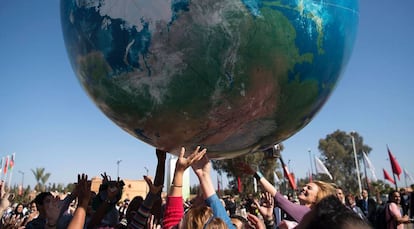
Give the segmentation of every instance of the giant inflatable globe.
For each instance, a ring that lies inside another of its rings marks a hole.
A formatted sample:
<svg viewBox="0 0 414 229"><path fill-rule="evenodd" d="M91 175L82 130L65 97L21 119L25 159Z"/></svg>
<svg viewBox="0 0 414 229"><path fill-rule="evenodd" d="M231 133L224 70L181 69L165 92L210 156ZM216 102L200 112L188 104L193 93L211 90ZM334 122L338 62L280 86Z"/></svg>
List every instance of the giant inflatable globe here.
<svg viewBox="0 0 414 229"><path fill-rule="evenodd" d="M265 149L288 138L305 126L321 108L333 90L350 57L356 36L359 12L357 0L164 0L61 0L61 21L66 48L74 71L85 90L102 112L121 128L137 138L153 146L177 154L181 145L191 149L197 145L207 147L210 157L218 159L232 157Z"/></svg>

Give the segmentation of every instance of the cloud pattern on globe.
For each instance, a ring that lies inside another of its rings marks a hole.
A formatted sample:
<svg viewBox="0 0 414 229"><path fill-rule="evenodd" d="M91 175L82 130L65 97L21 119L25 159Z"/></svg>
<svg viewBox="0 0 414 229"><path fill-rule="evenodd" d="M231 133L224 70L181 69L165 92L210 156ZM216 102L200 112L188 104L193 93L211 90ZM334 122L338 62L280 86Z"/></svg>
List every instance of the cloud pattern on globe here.
<svg viewBox="0 0 414 229"><path fill-rule="evenodd" d="M137 138L153 146L176 154L181 146L192 148L197 145L207 147L211 158L228 158L265 149L290 137L310 122L329 97L350 58L356 36L359 14L357 0L329 0L325 1L305 0L225 0L153 0L149 1L135 0L120 1L114 0L61 0L61 21L66 48L75 73L87 93L106 116L123 129Z"/></svg>

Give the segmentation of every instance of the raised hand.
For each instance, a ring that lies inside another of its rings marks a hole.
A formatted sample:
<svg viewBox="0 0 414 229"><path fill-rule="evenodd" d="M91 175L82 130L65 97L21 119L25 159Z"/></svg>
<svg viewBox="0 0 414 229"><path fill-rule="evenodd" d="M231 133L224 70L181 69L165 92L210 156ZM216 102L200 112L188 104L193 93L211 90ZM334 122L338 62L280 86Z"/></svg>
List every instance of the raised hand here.
<svg viewBox="0 0 414 229"><path fill-rule="evenodd" d="M260 213L265 221L272 221L274 220L273 217L274 199L270 193L269 192L263 193L261 197L262 203L261 205L256 198L254 201Z"/></svg>
<svg viewBox="0 0 414 229"><path fill-rule="evenodd" d="M78 197L79 205L85 208L86 209L89 203L89 202L91 195L91 184L92 183L88 182L88 176L85 174L78 174L78 182L76 188Z"/></svg>
<svg viewBox="0 0 414 229"><path fill-rule="evenodd" d="M197 146L193 153L191 154L186 158L184 157L185 153L185 148L183 147L181 148L180 155L177 161L176 166L176 170L180 171L184 171L190 166L194 163L201 159L206 153L207 149L203 148L205 149L200 150L200 146Z"/></svg>
<svg viewBox="0 0 414 229"><path fill-rule="evenodd" d="M152 194L156 194L160 192L163 186L162 185L160 186L155 186L152 181L148 176L144 176L144 179L149 187L150 191Z"/></svg>
<svg viewBox="0 0 414 229"><path fill-rule="evenodd" d="M264 229L266 228L263 222L256 216L252 214L248 213L247 218L247 220L250 222L248 223L254 227L252 228L259 229Z"/></svg>
<svg viewBox="0 0 414 229"><path fill-rule="evenodd" d="M110 182L108 181L111 181L111 177L106 174L106 172L102 173L104 174L101 174L102 179L103 177L102 184L106 184Z"/></svg>
<svg viewBox="0 0 414 229"><path fill-rule="evenodd" d="M193 164L192 167L195 173L198 177L203 177L201 176L209 175L210 173L211 168L211 164L207 156L208 155L203 155L205 156L198 161Z"/></svg>

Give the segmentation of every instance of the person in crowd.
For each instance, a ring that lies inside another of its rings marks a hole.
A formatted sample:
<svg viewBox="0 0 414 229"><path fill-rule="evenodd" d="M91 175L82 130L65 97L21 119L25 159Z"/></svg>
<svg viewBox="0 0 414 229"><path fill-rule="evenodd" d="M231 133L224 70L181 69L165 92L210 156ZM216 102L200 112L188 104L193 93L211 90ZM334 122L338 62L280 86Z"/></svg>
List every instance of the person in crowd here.
<svg viewBox="0 0 414 229"><path fill-rule="evenodd" d="M38 217L28 222L25 228L28 229L43 229L46 227L46 223L48 227L53 227L57 226L53 224L55 222L47 222L47 218L46 211L47 205L54 199L53 195L49 192L41 192L35 197L34 201L36 205L36 207L39 213Z"/></svg>
<svg viewBox="0 0 414 229"><path fill-rule="evenodd" d="M345 201L347 207L348 207L358 215L362 219L367 220L364 213L363 212L356 204L355 198L352 194L348 194L347 196L346 194Z"/></svg>
<svg viewBox="0 0 414 229"><path fill-rule="evenodd" d="M99 191L95 198L92 201L92 207L95 212L90 219L86 228L105 227L114 227L119 224L119 215L118 211L115 206L117 202L121 199L124 182L118 177L116 181L112 181L110 177L105 173L101 174L103 179L102 183L99 188Z"/></svg>
<svg viewBox="0 0 414 229"><path fill-rule="evenodd" d="M410 196L408 192L405 188L401 188L400 190L401 202L402 209L403 211L403 215L408 215L408 213L410 206L409 207L410 203Z"/></svg>
<svg viewBox="0 0 414 229"><path fill-rule="evenodd" d="M161 188L164 184L165 176L165 164L167 152L163 150L160 149L156 149L157 164L155 177L153 182L154 186L161 186ZM154 215L154 221L158 222L162 219L163 215L163 210L162 205L163 207L163 201L161 197L162 188L157 195L158 196L155 200L154 204L152 206L151 210L151 214Z"/></svg>
<svg viewBox="0 0 414 229"><path fill-rule="evenodd" d="M147 223L148 219L151 215L151 210L155 202L157 202L160 197L159 193L162 189L162 185L158 186L154 185L151 180L148 176L144 176L144 179L148 185L150 190L147 195L144 201L139 206L139 208L137 208L133 204L132 208L128 208L126 215L127 214L128 229L144 229ZM154 218L156 219L152 219L152 221L156 220L155 224L157 224L160 219Z"/></svg>
<svg viewBox="0 0 414 229"><path fill-rule="evenodd" d="M250 228L249 223L249 221L245 217L238 215L233 215L231 216L231 220L232 224L237 228L235 229L248 229Z"/></svg>
<svg viewBox="0 0 414 229"><path fill-rule="evenodd" d="M186 157L184 157L185 149L181 148L180 154L177 161L171 186L167 199L165 215L163 222L163 228L169 229L174 227L179 228L211 228L212 226L213 219L220 218L213 221L218 223L221 219L225 224L225 228L235 228L232 223L224 208L215 192L210 173L210 169L211 165L208 159L205 155L207 150L205 149L200 150L199 145L193 153ZM193 170L198 178L205 202L207 206L199 206L190 208L184 216L182 190L183 172L190 166L192 166ZM203 212L199 210L203 207L206 209L212 209L209 214L207 210Z"/></svg>
<svg viewBox="0 0 414 229"><path fill-rule="evenodd" d="M37 218L39 215L39 213L37 209L36 204L34 201L34 200L29 203L28 208L27 216L25 218L23 224L22 222L22 226L26 226L28 222L32 221L32 220Z"/></svg>
<svg viewBox="0 0 414 229"><path fill-rule="evenodd" d="M24 206L22 203L17 203L19 204L15 204L15 206L11 213L6 216L5 215L2 219L2 223L4 228L17 228L21 227L25 220L26 216L23 212Z"/></svg>
<svg viewBox="0 0 414 229"><path fill-rule="evenodd" d="M373 224L375 223L375 215L377 207L377 205L376 201L372 198L368 196L368 191L365 189L363 189L361 195L362 196L361 199L356 202L356 204L363 212L366 218Z"/></svg>
<svg viewBox="0 0 414 229"><path fill-rule="evenodd" d="M256 199L255 202L256 206L258 206L258 210L264 221L264 224L267 229L271 229L276 228L276 226L274 216L274 199L272 195L268 192L266 192L261 195L261 199L260 202Z"/></svg>
<svg viewBox="0 0 414 229"><path fill-rule="evenodd" d="M265 191L269 192L274 198L275 207L276 205L288 214L288 215L292 217L295 222L298 223L302 220L303 216L316 204L323 198L329 195L335 195L336 193L335 187L332 184L321 181L313 181L305 185L300 191L298 197L300 205L291 202L281 194L277 192L274 186L268 181L264 177L259 171L255 171L249 164L242 163L238 166L240 166L241 170L248 174L254 175ZM295 226L295 224L288 223L288 228ZM284 225L283 220L281 225Z"/></svg>
<svg viewBox="0 0 414 229"><path fill-rule="evenodd" d="M346 204L345 201L345 196L342 188L340 187L336 187L336 195L338 199L339 199L341 203Z"/></svg>
<svg viewBox="0 0 414 229"><path fill-rule="evenodd" d="M200 151L198 146L195 151L187 157L184 157L185 151L184 147L181 149L180 154L176 163L174 172L173 179L167 198L165 213L163 221L163 228L168 229L176 227L176 228L180 228L181 222L180 222L184 215L184 211L182 193L182 189L183 175L185 171L189 166L196 161L201 159L206 152L206 148Z"/></svg>
<svg viewBox="0 0 414 229"><path fill-rule="evenodd" d="M78 195L78 204L71 220L67 228L68 229L83 229L85 225L88 209L91 197L92 192L91 191L91 184L88 180L88 176L85 174L78 174L77 190L78 192L77 197Z"/></svg>
<svg viewBox="0 0 414 229"><path fill-rule="evenodd" d="M191 164L191 166L199 181L201 190L205 201L206 205L212 209L213 215L216 218L220 218L228 226L224 228L234 229L234 225L232 224L229 216L226 212L224 205L220 201L215 191L212 180L210 172L211 168L211 163L206 154L204 153L203 157L199 160L198 160Z"/></svg>
<svg viewBox="0 0 414 229"><path fill-rule="evenodd" d="M348 208L338 199L336 195L328 195L323 198L317 203L313 206L311 210L304 216L301 222L297 225L296 229L333 229L331 228L340 229L373 229L368 222L362 219L356 214Z"/></svg>
<svg viewBox="0 0 414 229"><path fill-rule="evenodd" d="M225 203L225 207L228 212L229 215L232 216L236 214L236 209L237 207L234 195L230 195L226 200Z"/></svg>
<svg viewBox="0 0 414 229"><path fill-rule="evenodd" d="M407 215L403 215L402 213L402 209L400 204L401 200L401 197L399 192L395 190L394 190L389 193L388 198L388 203L386 206L385 216L387 225L387 229L402 229L404 228L404 224L411 223L410 219Z"/></svg>
<svg viewBox="0 0 414 229"><path fill-rule="evenodd" d="M161 221L162 214L161 213L161 193L163 185L164 179L164 169L161 169L161 167L165 167L166 151L164 151L157 149L156 152L158 162L157 167L154 184L148 176L144 176L144 179L149 187L149 191L144 201L142 197L134 198L135 202L130 204L126 212L126 217L129 229L140 229L145 228L149 217L153 217L149 220L155 225ZM154 207L156 208L154 212Z"/></svg>
<svg viewBox="0 0 414 229"><path fill-rule="evenodd" d="M254 202L254 198L252 193L249 193L247 196L246 200L245 201L245 208L248 213L256 215L257 214L256 211L257 207Z"/></svg>

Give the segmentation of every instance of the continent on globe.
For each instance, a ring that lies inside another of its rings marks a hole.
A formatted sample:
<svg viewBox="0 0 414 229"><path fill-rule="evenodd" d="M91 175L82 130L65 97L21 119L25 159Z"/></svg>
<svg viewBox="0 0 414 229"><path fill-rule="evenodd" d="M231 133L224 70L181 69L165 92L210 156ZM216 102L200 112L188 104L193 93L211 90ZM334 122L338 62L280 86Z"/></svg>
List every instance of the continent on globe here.
<svg viewBox="0 0 414 229"><path fill-rule="evenodd" d="M324 1L308 0L176 0L128 1L106 0L61 0L61 22L67 52L75 73L84 89L103 113L124 130L139 139L155 147L176 154L181 146L192 148L198 144L208 148L209 158L227 158L266 149L290 137L310 122L329 97L350 58L356 36L359 16L357 0L328 0Z"/></svg>

